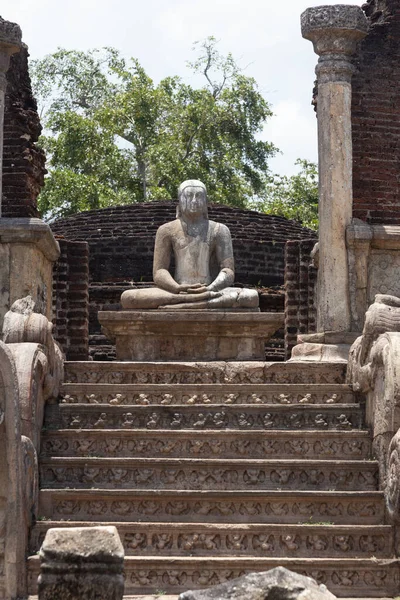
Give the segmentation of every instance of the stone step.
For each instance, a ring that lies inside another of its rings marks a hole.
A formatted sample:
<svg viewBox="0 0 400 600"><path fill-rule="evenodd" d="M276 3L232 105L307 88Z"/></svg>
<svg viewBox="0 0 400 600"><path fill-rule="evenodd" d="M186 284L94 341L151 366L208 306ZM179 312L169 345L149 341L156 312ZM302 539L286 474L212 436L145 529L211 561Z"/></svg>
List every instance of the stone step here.
<svg viewBox="0 0 400 600"><path fill-rule="evenodd" d="M329 557L336 558L352 556L358 558L374 556L378 558L391 558L394 553L393 527L389 526L330 525L322 523L317 525L226 524L182 523L169 524L133 522L129 523L80 521L76 522L43 521L36 524L31 534L30 551L33 554L39 550L43 542L47 530L53 527L87 527L95 525L116 525L127 556L259 556L272 555L276 557L294 557L298 558L316 555L320 558Z"/></svg>
<svg viewBox="0 0 400 600"><path fill-rule="evenodd" d="M125 594L178 593L189 589L209 587L243 575L250 572L265 571L278 566L283 566L289 569L311 577L326 585L331 592L339 597L350 597L357 598L395 596L398 592L400 569L398 559L356 558L274 558L238 557L231 558L223 557L208 558L200 557L173 557L157 558L141 556L137 557L125 557ZM31 556L28 561L29 587L29 594L37 593L37 579L39 572L39 556Z"/></svg>
<svg viewBox="0 0 400 600"><path fill-rule="evenodd" d="M131 595L125 595L124 593L123 600L160 600L160 594ZM167 594L162 594L162 600L178 600L179 595L175 594L169 594L165 593ZM391 597L391 598L386 597L382 598L371 597L363 596L363 600L398 600L398 595L395 599ZM27 600L38 600L38 596L29 596ZM344 598L341 600L355 600L355 598Z"/></svg>
<svg viewBox="0 0 400 600"><path fill-rule="evenodd" d="M89 404L62 404L48 406L44 425L49 429L90 429L94 428L111 429L147 429L151 430L168 429L203 429L212 430L231 429L258 430L285 429L348 430L354 428L361 428L363 424L363 413L358 404L292 405L235 405L227 407L223 405L207 405L206 409L197 406L185 405L151 406L117 406Z"/></svg>
<svg viewBox="0 0 400 600"><path fill-rule="evenodd" d="M110 490L88 489L41 489L39 495L39 514L43 519L62 520L119 521L166 522L243 523L280 523L284 522L288 524L328 522L334 524L378 525L384 522L385 514L383 492L347 491L261 491L257 490L227 491L145 490L132 488Z"/></svg>
<svg viewBox="0 0 400 600"><path fill-rule="evenodd" d="M120 405L187 404L205 405L210 404L296 404L300 403L309 404L346 404L354 402L354 393L348 385L338 384L194 384L182 386L181 384L137 384L67 383L62 386L63 403L82 403Z"/></svg>
<svg viewBox="0 0 400 600"><path fill-rule="evenodd" d="M208 384L216 383L247 384L273 383L286 384L345 384L346 363L320 362L301 363L291 362L264 362L260 361L246 362L138 362L94 361L70 362L66 361L65 366L65 382L74 383L142 384L193 384L197 383Z"/></svg>
<svg viewBox="0 0 400 600"><path fill-rule="evenodd" d="M156 594L142 594L136 595L127 594L129 595L124 594L123 600L160 600L160 594L154 593ZM372 597L364 595L362 600L397 600L398 596L396 598L390 597L382 597L378 599L376 596ZM179 596L178 594L172 594L166 593L162 595L162 600L178 600ZM29 595L27 600L38 600L38 595ZM342 598L342 600L357 600L353 597L354 598Z"/></svg>
<svg viewBox="0 0 400 600"><path fill-rule="evenodd" d="M219 431L217 439L214 431L199 431L187 430L171 431L157 430L157 438L152 431L118 430L74 430L43 431L41 441L41 458L52 456L142 457L211 458L257 458L278 457L283 459L300 457L316 459L342 459L361 460L369 458L371 454L371 442L369 432L356 430L342 431L294 431L271 430L267 433L254 430L249 438L248 431Z"/></svg>
<svg viewBox="0 0 400 600"><path fill-rule="evenodd" d="M140 487L144 489L217 489L232 490L251 489L269 490L285 488L296 490L314 489L325 490L376 490L378 478L378 466L376 461L306 460L260 460L243 460L233 459L229 461L218 459L201 460L197 459L93 458L58 457L41 459L39 469L42 488L60 488L67 487L80 488L93 487L107 489Z"/></svg>

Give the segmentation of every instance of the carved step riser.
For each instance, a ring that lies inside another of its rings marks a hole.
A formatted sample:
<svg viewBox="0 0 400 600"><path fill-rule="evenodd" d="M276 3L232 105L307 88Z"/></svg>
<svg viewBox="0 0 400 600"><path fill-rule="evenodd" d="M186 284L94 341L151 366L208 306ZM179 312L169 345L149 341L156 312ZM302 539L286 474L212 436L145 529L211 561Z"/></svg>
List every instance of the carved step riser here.
<svg viewBox="0 0 400 600"><path fill-rule="evenodd" d="M362 428L363 416L357 405L313 405L309 406L301 405L295 407L270 405L261 407L249 405L237 406L208 406L205 410L200 407L184 406L161 406L157 407L145 406L105 406L101 408L95 405L76 404L78 405L62 404L58 415L55 407L53 415L49 409L45 423L47 428L80 429L147 429L151 430L170 429L220 430L224 429L259 430L281 429L286 430L310 429L317 430L333 429L343 431Z"/></svg>
<svg viewBox="0 0 400 600"><path fill-rule="evenodd" d="M140 595L160 593L160 591L178 594L189 589L207 588L244 575L251 572L265 571L278 566L283 566L291 570L316 579L318 583L326 585L331 592L339 597L365 598L393 597L399 590L399 574L398 565L388 566L384 564L368 562L366 566L359 566L353 561L339 560L335 563L319 565L316 561L310 561L312 564L299 560L293 561L289 559L267 560L252 559L247 562L242 559L236 559L240 564L232 564L229 559L223 559L223 563L208 559L204 564L189 563L181 566L177 560L172 563L157 563L157 560L147 562L143 557L137 561L128 557L125 563L125 594ZM39 560L31 561L29 572L29 594L37 593L37 579L39 572Z"/></svg>
<svg viewBox="0 0 400 600"><path fill-rule="evenodd" d="M297 432L284 432L252 433L250 439L246 432L220 432L217 440L214 433L194 432L186 435L182 432L171 432L167 434L158 434L156 440L152 432L140 432L88 431L64 431L53 433L47 432L42 435L42 457L50 456L103 457L149 457L162 458L166 457L187 458L251 458L260 459L278 456L283 459L297 458L324 459L341 459L362 460L370 457L370 440L361 432L325 432L321 435L317 432L312 436L308 431L299 439Z"/></svg>
<svg viewBox="0 0 400 600"><path fill-rule="evenodd" d="M362 531L353 528L317 526L259 526L247 526L239 527L229 526L179 525L175 527L161 524L154 525L135 523L128 525L120 525L116 523L103 523L107 525L116 525L125 551L126 556L196 556L208 557L219 556L249 556L265 557L268 552L275 557L287 557L292 556L296 558L315 556L322 558L347 558L355 555L360 558L374 556L378 558L391 557L393 553L393 539L390 528L372 528ZM40 549L48 528L60 526L56 521L49 524L39 523L33 530L30 542L30 552L35 553ZM92 524L88 522L71 522L68 526L88 527Z"/></svg>
<svg viewBox="0 0 400 600"><path fill-rule="evenodd" d="M265 363L261 362L244 362L174 363L137 363L105 362L77 363L65 362L65 381L71 383L143 384L211 384L215 383L242 384L280 383L287 384L341 384L345 383L346 364L302 364L300 369L298 363Z"/></svg>
<svg viewBox="0 0 400 600"><path fill-rule="evenodd" d="M99 464L92 459L83 459L78 463L78 459L73 459L76 464L67 466L63 459L55 459L50 466L46 460L42 461L40 468L42 487L59 489L64 487L81 488L93 487L105 489L112 488L171 489L236 490L255 489L270 490L283 489L306 490L377 490L378 472L376 465L364 464L360 462L353 466L349 461L330 466L325 463L319 465L310 461L308 465L299 464L281 464L277 461L262 465L251 461L248 465L224 465L223 461L217 466L205 462L200 465L169 464L159 465L155 463L138 464L115 462L111 464Z"/></svg>
<svg viewBox="0 0 400 600"><path fill-rule="evenodd" d="M181 385L118 385L96 384L64 384L62 389L63 403L79 403L121 405L149 405L160 404L191 405L224 404L228 405L235 404L339 404L355 402L353 393L346 385L322 385L318 386L306 385L231 385L185 385L183 389Z"/></svg>
<svg viewBox="0 0 400 600"><path fill-rule="evenodd" d="M384 505L383 498L370 495L344 495L319 493L298 495L293 491L289 494L277 493L272 494L252 492L249 499L248 494L222 495L209 494L189 495L183 492L169 495L153 493L141 493L137 498L132 491L125 494L118 492L105 494L99 491L93 491L88 497L87 492L54 490L43 490L40 494L40 504L39 513L48 518L64 520L107 521L128 521L180 523L200 522L205 523L263 523L278 524L283 522L289 524L324 522L339 524L377 525L384 521Z"/></svg>

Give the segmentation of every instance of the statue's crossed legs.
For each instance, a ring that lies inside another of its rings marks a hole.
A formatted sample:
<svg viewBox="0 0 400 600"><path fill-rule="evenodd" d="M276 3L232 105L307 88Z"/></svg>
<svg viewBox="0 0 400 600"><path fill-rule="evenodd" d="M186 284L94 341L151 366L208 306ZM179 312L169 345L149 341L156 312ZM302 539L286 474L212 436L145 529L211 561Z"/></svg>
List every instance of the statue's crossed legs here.
<svg viewBox="0 0 400 600"><path fill-rule="evenodd" d="M168 309L204 309L209 308L213 309L236 308L257 308L259 303L258 292L253 289L228 287L218 292L208 291L199 294L181 293L175 294L159 288L149 288L124 291L121 297L122 308L134 310L141 309L155 309L159 308Z"/></svg>

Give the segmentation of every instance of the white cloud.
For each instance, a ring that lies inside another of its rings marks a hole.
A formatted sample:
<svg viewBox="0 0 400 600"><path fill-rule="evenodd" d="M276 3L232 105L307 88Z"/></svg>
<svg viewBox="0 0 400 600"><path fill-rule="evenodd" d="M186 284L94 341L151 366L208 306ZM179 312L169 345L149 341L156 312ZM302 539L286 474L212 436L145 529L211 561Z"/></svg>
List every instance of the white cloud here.
<svg viewBox="0 0 400 600"><path fill-rule="evenodd" d="M262 43L264 47L269 47L286 38L286 29L276 28L271 29L264 20L269 10L265 0L251 0L245 3L241 0L199 0L185 1L179 0L178 2L166 3L162 12L158 15L157 20L161 27L176 40L185 41L204 37L208 35L223 36L223 41L225 45L234 43L239 46L246 45L252 37L258 40L262 30L268 30L268 35L263 35Z"/></svg>
<svg viewBox="0 0 400 600"><path fill-rule="evenodd" d="M307 113L303 112L300 103L292 100L284 100L278 104L274 109L275 115L271 120L265 130L263 138L273 142L283 153L270 161L270 167L273 172L290 175L297 170L294 164L297 158L305 158L313 161L317 161L317 136L316 119L311 107Z"/></svg>

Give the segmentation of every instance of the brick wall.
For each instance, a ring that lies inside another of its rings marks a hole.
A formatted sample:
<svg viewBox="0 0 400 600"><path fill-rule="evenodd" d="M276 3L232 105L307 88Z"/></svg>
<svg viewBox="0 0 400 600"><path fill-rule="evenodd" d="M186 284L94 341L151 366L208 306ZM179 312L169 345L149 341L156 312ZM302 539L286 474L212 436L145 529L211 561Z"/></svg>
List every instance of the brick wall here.
<svg viewBox="0 0 400 600"><path fill-rule="evenodd" d="M27 48L23 47L20 53L11 56L10 66L7 76L7 87L5 103L4 136L3 179L2 217L38 217L37 204L37 199L44 182L45 166L45 157L43 151L37 148L36 143L41 131L36 102L33 98L28 70L28 53Z"/></svg>
<svg viewBox="0 0 400 600"><path fill-rule="evenodd" d="M371 23L370 30L366 38L361 42L356 62L358 71L353 78L352 122L353 134L353 193L354 197L353 210L354 216L370 223L400 224L400 59L400 0L369 0L363 7Z"/></svg>
<svg viewBox="0 0 400 600"><path fill-rule="evenodd" d="M28 51L25 45L20 52L12 56L7 74L7 86L5 102L4 133L3 177L2 216L15 218L38 217L37 198L44 183L45 167L45 154L36 145L41 129L36 102L33 97L28 69ZM59 239L61 254L54 266L53 291L54 335L61 345L69 360L77 360L88 359L88 246L86 242L75 242Z"/></svg>
<svg viewBox="0 0 400 600"><path fill-rule="evenodd" d="M316 325L315 290L317 270L311 263L311 252L316 242L315 238L301 241L288 241L285 248L285 360L290 359L292 348L296 345L298 334L315 332Z"/></svg>
<svg viewBox="0 0 400 600"><path fill-rule="evenodd" d="M90 249L90 278L92 282L144 281L151 282L155 233L160 225L175 218L176 202L152 202L92 211L75 215L69 218L56 221L52 226L53 231L69 239L84 240L88 241ZM312 233L295 222L282 218L230 207L214 205L209 207L209 218L227 224L231 231L234 249L236 270L236 281L245 284L270 286L283 284L284 271L284 245L288 239L301 239L309 237Z"/></svg>
<svg viewBox="0 0 400 600"><path fill-rule="evenodd" d="M89 332L89 312L88 308L89 298L88 288L89 264L88 243L81 241L71 241L58 238L61 252L60 256L54 267L53 276L53 290L54 336L61 345L66 355L67 360L87 360L88 356Z"/></svg>

